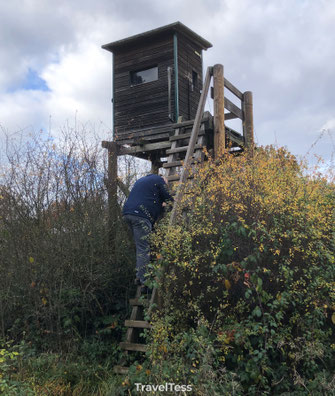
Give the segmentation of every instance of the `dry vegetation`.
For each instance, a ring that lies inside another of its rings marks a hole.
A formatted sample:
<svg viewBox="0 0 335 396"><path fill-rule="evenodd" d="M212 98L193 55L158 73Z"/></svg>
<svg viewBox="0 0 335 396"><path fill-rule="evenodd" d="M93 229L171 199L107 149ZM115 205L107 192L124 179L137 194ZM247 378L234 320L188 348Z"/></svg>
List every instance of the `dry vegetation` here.
<svg viewBox="0 0 335 396"><path fill-rule="evenodd" d="M153 319L153 329L147 340L153 345L144 360L136 356L127 379L116 377L111 370L122 354L117 345L124 333L123 321L127 314L127 300L132 291L134 274L134 250L122 221L117 224L117 254L110 249L107 230L106 158L98 140L87 139L83 134L68 128L57 142L40 134L21 144L7 144L7 158L1 166L0 199L0 390L5 395L103 395L134 394L134 382L158 384L168 382L194 385L194 395L253 394L330 394L334 392L335 308L334 218L335 188L333 178L316 168L312 173L285 149L271 147L258 149L254 157L225 155L218 161L208 161L198 173L183 202L177 226L172 229L162 220L153 239L156 257L151 269L153 275L159 277L164 307ZM121 165L124 184L129 187L137 176L134 164L128 160ZM124 197L120 194L120 206Z"/></svg>

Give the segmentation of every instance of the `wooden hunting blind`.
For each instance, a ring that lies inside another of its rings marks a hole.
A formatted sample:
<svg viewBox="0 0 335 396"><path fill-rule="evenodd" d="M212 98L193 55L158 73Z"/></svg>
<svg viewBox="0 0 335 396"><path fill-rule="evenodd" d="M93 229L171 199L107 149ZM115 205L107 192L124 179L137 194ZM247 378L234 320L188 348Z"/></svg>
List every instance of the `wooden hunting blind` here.
<svg viewBox="0 0 335 396"><path fill-rule="evenodd" d="M181 115L184 121L194 119L198 105L202 88L203 75L202 52L212 46L211 44L181 23L177 22L172 24L140 34L104 45L101 47L113 53L113 79L114 141L123 142L140 135L135 132L148 128L166 125L176 122Z"/></svg>
<svg viewBox="0 0 335 396"><path fill-rule="evenodd" d="M224 77L224 68L222 64L207 67L204 79L203 72L202 51L210 48L211 44L181 23L177 22L172 24L102 46L105 49L113 53L113 98L114 128L113 141L103 141L102 146L108 150L108 172L107 185L109 209L109 234L111 254L116 256L116 225L121 211L118 205L118 188L127 196L127 188L118 177L118 155L131 155L152 161L152 172L156 173L160 167L164 168L169 183L177 182L173 206L170 216L170 226L174 225L178 218L179 205L188 179L194 178L200 166L210 155L215 158L225 158L223 154L239 155L246 147L253 156L254 143L253 132L253 100L251 91L242 92ZM134 299L129 299L132 307L130 319L125 321L127 329L125 341L120 343L121 348L127 351L145 352L147 348L139 336L141 329L150 329L150 323L144 318L144 306L148 307L147 316L155 306L161 307L161 302L158 289L154 288L150 299L141 297L142 290L139 285ZM242 123L243 134L228 127L226 121L239 118ZM209 94L213 101L213 115L204 111L207 98ZM128 369L122 361L122 366L115 366L114 371L121 374L127 373ZM234 103L224 94L227 89L233 97Z"/></svg>

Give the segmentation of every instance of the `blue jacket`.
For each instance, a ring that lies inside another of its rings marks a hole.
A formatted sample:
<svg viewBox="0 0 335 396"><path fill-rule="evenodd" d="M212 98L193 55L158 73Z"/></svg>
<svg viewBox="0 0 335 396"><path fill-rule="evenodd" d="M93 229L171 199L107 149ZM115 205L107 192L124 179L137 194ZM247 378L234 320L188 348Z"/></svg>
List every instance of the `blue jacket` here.
<svg viewBox="0 0 335 396"><path fill-rule="evenodd" d="M167 186L163 178L155 174L151 174L137 180L134 185L123 208L123 215L128 214L146 218L153 224L164 210L162 203L169 200L173 200L168 191Z"/></svg>

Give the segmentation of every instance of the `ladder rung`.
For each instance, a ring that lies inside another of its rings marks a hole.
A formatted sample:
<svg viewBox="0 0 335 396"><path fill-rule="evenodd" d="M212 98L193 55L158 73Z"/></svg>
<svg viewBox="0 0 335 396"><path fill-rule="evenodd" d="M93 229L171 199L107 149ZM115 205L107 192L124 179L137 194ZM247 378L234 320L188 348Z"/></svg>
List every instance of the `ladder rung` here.
<svg viewBox="0 0 335 396"><path fill-rule="evenodd" d="M143 300L144 299L133 298L135 299L130 299L129 302L131 306L147 306L149 305L149 301L145 299Z"/></svg>
<svg viewBox="0 0 335 396"><path fill-rule="evenodd" d="M188 148L188 146L181 146L183 147L179 147L172 149L165 150L167 155L170 154L178 153L182 152L186 152ZM206 147L204 146L203 146L199 144L198 143L195 147L195 149L200 149Z"/></svg>
<svg viewBox="0 0 335 396"><path fill-rule="evenodd" d="M163 163L163 168L170 168L174 167L181 166L183 165L183 161L171 161L173 162L168 162L164 164Z"/></svg>
<svg viewBox="0 0 335 396"><path fill-rule="evenodd" d="M179 181L180 179L180 175L170 175L172 176L167 176L167 179L169 182L174 181Z"/></svg>
<svg viewBox="0 0 335 396"><path fill-rule="evenodd" d="M171 162L168 162L163 164L164 169L165 168L169 168L173 167L182 166L184 162L185 161L175 161ZM202 161L196 160L192 160L191 164L194 164L198 162L200 163Z"/></svg>
<svg viewBox="0 0 335 396"><path fill-rule="evenodd" d="M167 180L170 181L179 181L180 179L180 175L176 174L176 175L167 176ZM193 175L189 175L188 178L189 179L195 178L194 177Z"/></svg>
<svg viewBox="0 0 335 396"><path fill-rule="evenodd" d="M191 137L191 132L187 133L173 136L170 136L169 141L171 142L180 140L185 139L187 139ZM199 131L198 137L199 136L203 135L206 133L203 131Z"/></svg>
<svg viewBox="0 0 335 396"><path fill-rule="evenodd" d="M114 366L113 369L114 373L119 374L128 374L129 367L128 369L128 367L118 366Z"/></svg>
<svg viewBox="0 0 335 396"><path fill-rule="evenodd" d="M125 325L126 327L141 328L150 329L151 327L150 323L146 321L138 320L125 320Z"/></svg>
<svg viewBox="0 0 335 396"><path fill-rule="evenodd" d="M121 348L125 350L135 351L146 352L147 348L147 345L143 344L129 343L125 342L121 342L120 345Z"/></svg>

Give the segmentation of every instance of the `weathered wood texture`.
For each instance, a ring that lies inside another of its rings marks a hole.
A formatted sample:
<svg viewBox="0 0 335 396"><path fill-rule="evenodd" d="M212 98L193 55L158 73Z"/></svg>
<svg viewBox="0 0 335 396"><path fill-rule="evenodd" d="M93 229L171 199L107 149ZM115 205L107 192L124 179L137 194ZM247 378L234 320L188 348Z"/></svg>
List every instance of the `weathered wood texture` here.
<svg viewBox="0 0 335 396"><path fill-rule="evenodd" d="M231 92L241 100L243 100L243 96L242 92L233 85L230 81L225 78L224 81L224 86Z"/></svg>
<svg viewBox="0 0 335 396"><path fill-rule="evenodd" d="M175 103L174 54L173 36L172 32L167 32L161 35L136 44L117 49L114 54L114 129L116 141L123 140L123 135L132 130L137 130L160 125L171 124L171 114L175 114ZM196 113L202 87L202 47L185 36L178 34L178 52L177 56L178 64L178 82L179 88L178 93L179 113L186 120L194 118ZM131 86L130 79L130 72L151 67L158 67L158 80ZM169 68L172 72L169 79Z"/></svg>
<svg viewBox="0 0 335 396"><path fill-rule="evenodd" d="M134 327L129 327L127 330L126 337L125 339L126 343L131 343L136 342L138 338L138 334L134 331ZM136 305L137 306L133 306L132 311L130 316L130 320L134 321L138 319L142 319L143 315L142 311L140 306ZM135 299L139 299L141 296L141 286L138 286L136 291L135 298ZM122 343L120 345L122 348Z"/></svg>
<svg viewBox="0 0 335 396"><path fill-rule="evenodd" d="M120 49L114 53L114 126L116 141L123 133L132 129L138 129L150 126L158 125L162 125L170 122L168 111L168 67L173 68L173 37L172 33L167 33L150 40ZM158 66L158 80L132 86L130 82L130 72ZM172 94L171 101L171 105L174 109L174 99ZM172 78L172 92L174 89L174 83Z"/></svg>
<svg viewBox="0 0 335 396"><path fill-rule="evenodd" d="M254 144L254 135L253 114L253 99L252 92L248 91L246 91L243 95L244 118L243 121L243 131L246 143L246 145L249 149L253 150Z"/></svg>
<svg viewBox="0 0 335 396"><path fill-rule="evenodd" d="M193 126L189 143L185 158L184 164L180 178L180 183L177 190L173 208L170 217L170 225L174 224L176 217L178 206L182 196L183 192L183 186L189 174L191 163L199 133L200 128L206 100L208 94L212 73L213 75L213 68L208 66L207 70L204 85L203 91L202 91L197 111Z"/></svg>
<svg viewBox="0 0 335 396"><path fill-rule="evenodd" d="M129 304L132 306L145 306L145 307L149 305L149 302L150 301L146 300L139 298L129 299Z"/></svg>
<svg viewBox="0 0 335 396"><path fill-rule="evenodd" d="M218 64L213 66L213 75L214 97L214 157L218 157L223 151L225 147L225 127L224 122L225 118L224 109L225 102L224 93L224 70L223 65Z"/></svg>
<svg viewBox="0 0 335 396"><path fill-rule="evenodd" d="M141 328L150 329L151 327L150 323L146 321L142 320L125 320L125 325L126 327Z"/></svg>
<svg viewBox="0 0 335 396"><path fill-rule="evenodd" d="M116 241L116 224L118 215L117 192L117 174L118 166L117 168L118 146L116 142L110 142L108 149L108 183L107 185L109 214L108 221L109 243L111 254L114 255L116 246L115 247Z"/></svg>
<svg viewBox="0 0 335 396"><path fill-rule="evenodd" d="M203 77L202 68L202 48L196 45L189 39L184 36L178 36L178 61L179 75L178 79L179 83L179 115L183 117L184 120L194 119L196 114L197 109L200 98L202 87L202 81ZM197 75L195 83L194 80L194 72Z"/></svg>
<svg viewBox="0 0 335 396"><path fill-rule="evenodd" d="M147 348L147 346L148 345L135 343L121 342L120 345L121 348L125 350L131 351L146 352Z"/></svg>
<svg viewBox="0 0 335 396"><path fill-rule="evenodd" d="M172 123L164 125L128 131L119 136L117 141L119 145L128 144L136 145L141 144L152 143L169 140L169 137L174 134L174 130L177 128L192 127L194 121L193 119L177 123ZM212 121L212 117L209 112L205 112L203 116L202 122L206 122L206 129L208 129L207 125L209 125ZM102 144L104 148L108 148L108 142L104 141L103 140Z"/></svg>
<svg viewBox="0 0 335 396"><path fill-rule="evenodd" d="M225 98L225 102L224 104L225 108L231 112L232 114L236 115L239 119L243 120L243 115L242 110L227 98Z"/></svg>

